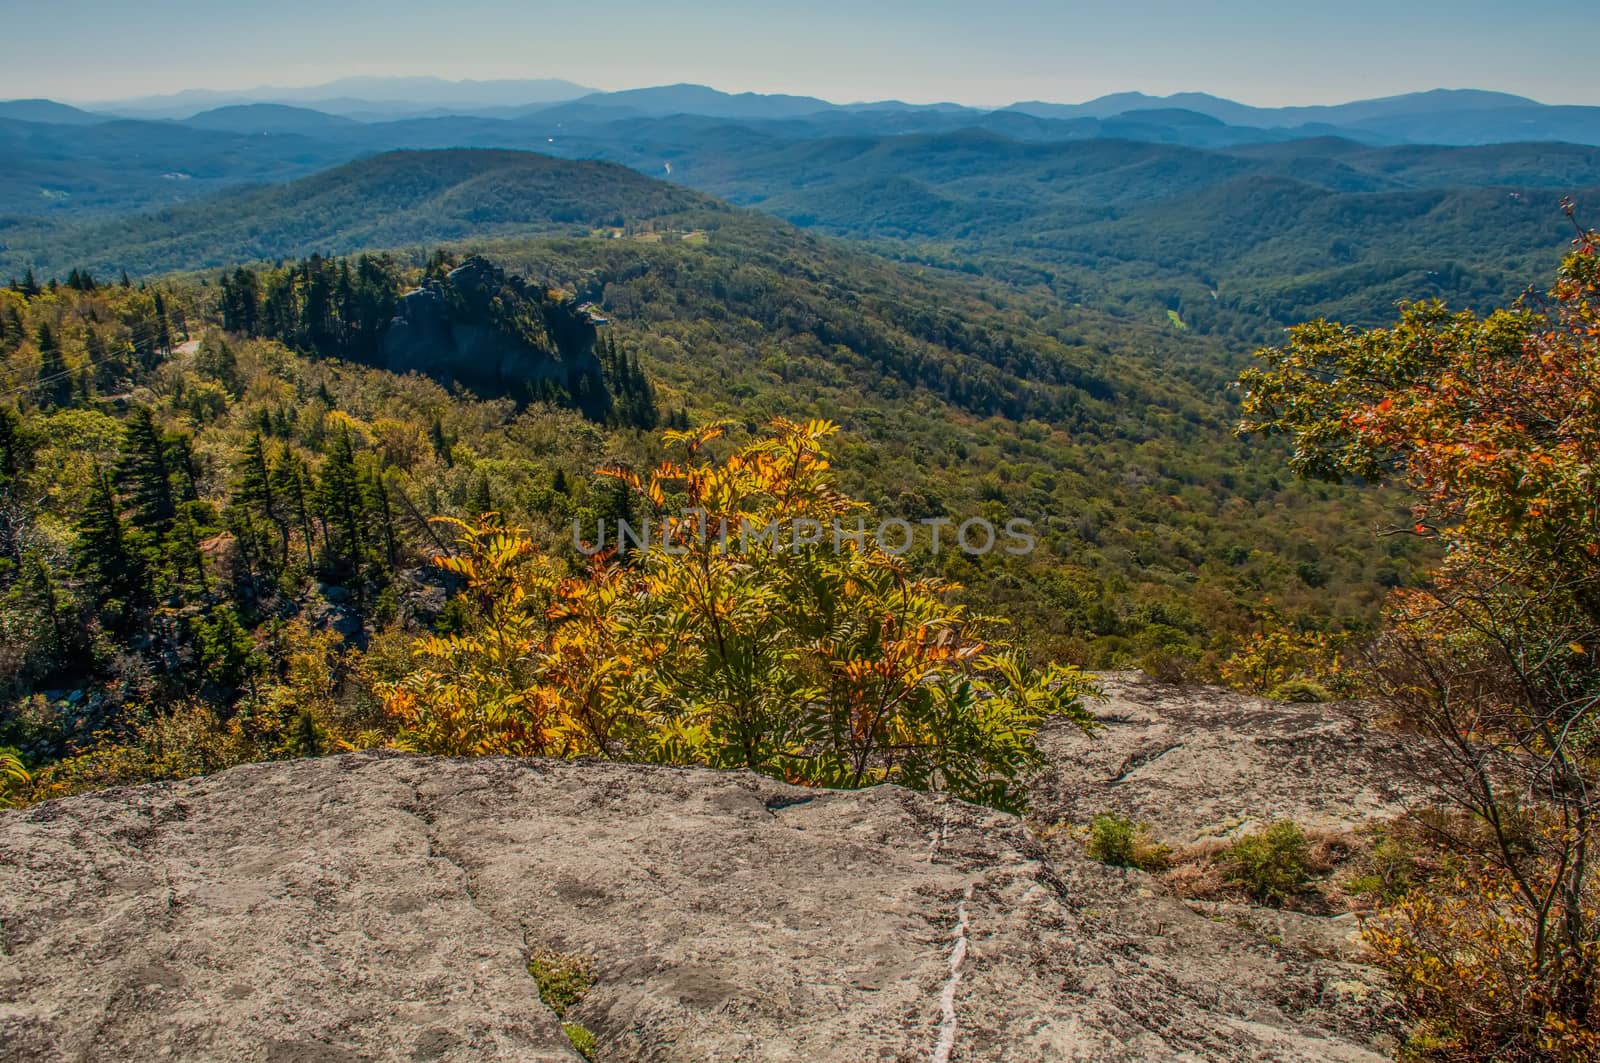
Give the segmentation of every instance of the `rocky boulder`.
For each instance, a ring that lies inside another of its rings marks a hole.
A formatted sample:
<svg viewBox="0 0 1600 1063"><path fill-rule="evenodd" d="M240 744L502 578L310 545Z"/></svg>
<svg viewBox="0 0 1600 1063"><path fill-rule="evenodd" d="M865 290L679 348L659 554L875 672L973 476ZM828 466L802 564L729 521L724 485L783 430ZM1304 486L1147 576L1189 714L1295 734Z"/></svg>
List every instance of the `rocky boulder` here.
<svg viewBox="0 0 1600 1063"><path fill-rule="evenodd" d="M735 1061L1381 1060L1392 1046L1381 981L1357 962L1292 948L1161 894L1143 874L1093 864L1076 844L1047 844L1022 819L890 786L855 793L802 790L749 774L606 764L361 754L237 768L203 779L86 795L0 815L0 1054L7 1060L575 1060L578 1056L526 970L530 954L546 949L589 958L595 985L567 1017L595 1034L597 1061ZM1117 755L1110 744L1072 752L1097 780ZM1059 802L1075 785L1064 768L1046 795Z"/></svg>

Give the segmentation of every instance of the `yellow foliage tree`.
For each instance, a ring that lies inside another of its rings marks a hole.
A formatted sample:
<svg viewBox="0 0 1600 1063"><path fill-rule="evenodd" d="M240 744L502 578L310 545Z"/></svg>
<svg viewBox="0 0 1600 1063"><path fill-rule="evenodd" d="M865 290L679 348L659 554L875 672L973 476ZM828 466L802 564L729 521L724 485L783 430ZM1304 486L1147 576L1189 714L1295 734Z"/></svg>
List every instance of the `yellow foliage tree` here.
<svg viewBox="0 0 1600 1063"><path fill-rule="evenodd" d="M590 756L747 768L803 784L855 787L888 781L951 792L1005 809L1023 806L1025 773L1039 762L1036 732L1047 716L1064 716L1088 729L1091 680L1073 667L1036 667L990 632L994 624L949 601L953 584L912 573L848 520L865 508L833 487L823 442L835 425L783 422L719 460L707 456L727 425L665 434L682 455L643 476L609 469L648 509L647 531L627 554L608 549L576 575L491 517L472 527L455 521L462 551L436 562L466 583L479 619L464 633L417 640L414 671L380 690L408 748L434 753Z"/></svg>

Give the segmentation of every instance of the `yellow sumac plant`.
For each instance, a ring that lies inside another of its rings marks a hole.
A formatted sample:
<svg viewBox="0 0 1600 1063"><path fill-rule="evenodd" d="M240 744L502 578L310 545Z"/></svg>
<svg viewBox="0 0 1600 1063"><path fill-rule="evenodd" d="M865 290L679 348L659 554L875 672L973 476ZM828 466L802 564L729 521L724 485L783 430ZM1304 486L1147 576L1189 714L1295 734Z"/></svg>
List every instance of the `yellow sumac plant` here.
<svg viewBox="0 0 1600 1063"><path fill-rule="evenodd" d="M1025 806L1027 774L1040 763L1036 732L1047 718L1061 715L1087 730L1094 725L1084 700L1096 693L1091 678L1071 666L1034 664L994 633L998 625L951 602L952 584L912 573L903 560L877 549L870 536L835 536L831 530L865 508L834 488L824 442L837 428L826 422L780 422L720 459L708 456L726 424L664 435L677 455L645 475L607 469L636 496L658 533L623 558L607 552L576 573L492 518L458 528L460 553L436 562L465 581L479 619L466 632L417 640L412 673L379 689L407 748L433 753L586 756L744 768L802 784L849 788L892 781L1013 810Z"/></svg>

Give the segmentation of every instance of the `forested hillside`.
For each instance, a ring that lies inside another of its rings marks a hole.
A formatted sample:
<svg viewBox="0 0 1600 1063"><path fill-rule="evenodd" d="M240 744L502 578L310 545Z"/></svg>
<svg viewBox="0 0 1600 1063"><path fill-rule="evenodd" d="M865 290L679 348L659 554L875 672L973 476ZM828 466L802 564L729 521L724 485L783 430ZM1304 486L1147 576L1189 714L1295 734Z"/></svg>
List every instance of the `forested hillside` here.
<svg viewBox="0 0 1600 1063"><path fill-rule="evenodd" d="M999 123L929 132L839 136L834 123L740 122L691 115L625 119L608 110L602 117L545 125L529 120L433 119L358 130L326 144L299 133L274 133L225 149L215 168L232 182L280 180L345 161L359 146L449 148L462 143L528 148L574 160L607 159L633 168L500 150L401 151L375 156L283 184L195 196L187 171L151 175L166 194L88 209L87 195L28 172L31 157L86 179L62 158L81 127L59 126L60 145L34 128L15 142L14 187L0 187L0 271L129 270L134 276L260 259L532 233L580 234L628 220L686 232L717 225L725 207L683 189L684 185L901 258L1044 290L1060 301L1229 338L1240 349L1271 340L1283 326L1322 313L1365 325L1385 320L1401 298L1438 297L1477 308L1502 304L1555 264L1569 234L1556 206L1562 197L1600 201L1600 148L1561 144L1373 147L1331 137L1203 148L1134 138L1036 139L1015 124L1043 120L1009 112ZM282 167L248 162L261 152L283 154ZM182 137L242 136L184 127ZM185 201L154 212L137 209L175 198ZM120 173L107 173L111 187L132 188ZM109 159L129 150L122 142L106 146ZM304 139L306 152L284 151Z"/></svg>
<svg viewBox="0 0 1600 1063"><path fill-rule="evenodd" d="M203 269L246 262L381 248L408 247L512 233L586 234L599 227L621 227L624 222L693 229L702 214L723 214L728 208L707 198L645 177L616 164L564 161L529 152L469 151L391 152L281 186L252 188L150 214L131 214L98 221L49 224L21 220L5 230L7 247L0 251L0 269L64 272L85 267L100 273L128 272L135 276Z"/></svg>
<svg viewBox="0 0 1600 1063"><path fill-rule="evenodd" d="M1295 645L1329 646L1370 624L1383 588L1410 580L1416 552L1404 537L1375 550L1338 512L1378 525L1404 519L1381 494L1286 479L1275 447L1235 440L1222 357L1169 328L1132 325L968 278L892 265L757 217L722 211L720 227L688 234L631 223L587 238L474 240L485 260L448 250L240 267L139 286L74 268L63 281L27 275L2 292L7 413L7 736L35 765L96 749L89 760L63 761L61 781L194 769L194 758L254 758L385 727L371 685L404 669L411 634L458 629L473 606L425 562L451 542L428 518L497 513L572 563L571 521L630 515L630 501L602 466L649 467L659 446L648 426L735 418L741 439L771 418L831 417L843 426L832 448L841 486L881 514L917 522L1023 518L1039 528L1039 549L1027 556L916 549L911 564L965 585L958 598L1006 617L1023 643L1044 656L1095 664L1141 664L1165 674L1215 675L1267 630ZM480 358L418 362L391 338L418 292L516 355L522 369L485 378ZM560 386L528 389L529 367L545 365ZM485 304L466 295L485 283L498 295Z"/></svg>

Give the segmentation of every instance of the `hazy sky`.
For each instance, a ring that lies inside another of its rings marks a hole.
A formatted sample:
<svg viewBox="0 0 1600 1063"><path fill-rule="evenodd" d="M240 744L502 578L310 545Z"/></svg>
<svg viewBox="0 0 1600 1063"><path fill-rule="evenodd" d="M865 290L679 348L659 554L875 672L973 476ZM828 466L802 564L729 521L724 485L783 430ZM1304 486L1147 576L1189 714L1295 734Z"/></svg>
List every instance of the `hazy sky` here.
<svg viewBox="0 0 1600 1063"><path fill-rule="evenodd" d="M1512 3L1477 0L1364 0L1301 5L1288 0L1111 0L987 0L981 3L894 0L720 1L676 4L655 0L546 3L541 0L272 0L54 0L0 0L0 98L38 96L85 101L197 88L227 89L316 83L348 75L432 74L450 78L560 77L607 90L691 80L731 91L806 93L840 101L887 98L989 104L1025 99L1076 101L1113 91L1207 91L1257 104L1332 102L1438 87L1474 87L1515 92L1553 103L1600 104L1600 72L1583 43L1592 36L1592 4L1569 0Z"/></svg>

